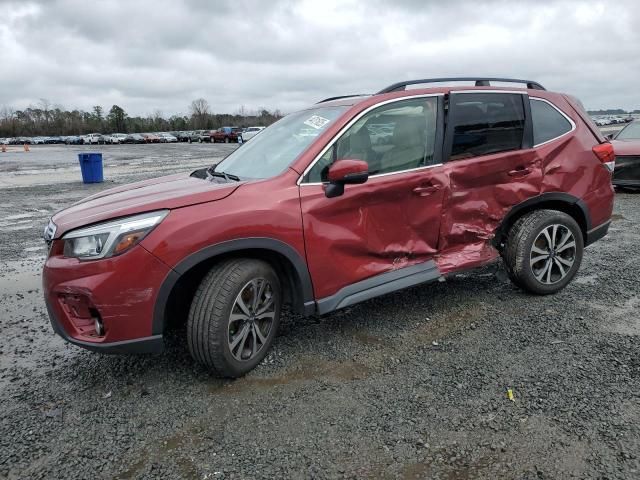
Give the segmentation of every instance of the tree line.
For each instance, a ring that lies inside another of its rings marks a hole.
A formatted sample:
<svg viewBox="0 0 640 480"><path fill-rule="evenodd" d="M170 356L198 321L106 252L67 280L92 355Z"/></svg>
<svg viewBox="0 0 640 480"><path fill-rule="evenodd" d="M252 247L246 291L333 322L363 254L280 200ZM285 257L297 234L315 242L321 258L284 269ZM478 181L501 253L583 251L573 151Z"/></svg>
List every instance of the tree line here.
<svg viewBox="0 0 640 480"><path fill-rule="evenodd" d="M159 109L149 116L129 116L121 106L113 105L107 113L101 106L95 106L89 111L75 109L68 110L45 99L41 99L38 105L19 110L8 107L0 108L0 137L72 135L81 135L89 133L133 133L211 129L215 129L224 126L266 126L283 117L279 110L270 111L264 108L252 112L241 106L235 114L213 113L207 100L200 98L191 102L188 115L173 115L166 118Z"/></svg>
<svg viewBox="0 0 640 480"><path fill-rule="evenodd" d="M599 110L589 110L587 113L590 115L619 115L632 114L636 114L640 113L639 109L627 111L623 109L601 109Z"/></svg>

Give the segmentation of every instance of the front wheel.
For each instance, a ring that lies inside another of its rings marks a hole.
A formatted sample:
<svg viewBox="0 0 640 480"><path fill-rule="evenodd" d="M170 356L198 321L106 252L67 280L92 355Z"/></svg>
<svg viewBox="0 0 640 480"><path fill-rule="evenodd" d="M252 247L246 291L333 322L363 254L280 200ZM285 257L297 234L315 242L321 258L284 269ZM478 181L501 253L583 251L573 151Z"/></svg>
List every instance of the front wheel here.
<svg viewBox="0 0 640 480"><path fill-rule="evenodd" d="M584 248L582 232L576 221L566 213L554 210L537 210L523 216L514 223L509 232L503 256L509 277L518 286L530 292L541 295L556 293L564 288L575 276L580 266Z"/></svg>
<svg viewBox="0 0 640 480"><path fill-rule="evenodd" d="M231 259L214 266L202 281L193 299L189 314L187 330L189 350L194 359L221 376L235 378L243 375L254 368L263 360L272 344L278 327L282 300L281 288L279 279L271 266L264 261L249 259Z"/></svg>

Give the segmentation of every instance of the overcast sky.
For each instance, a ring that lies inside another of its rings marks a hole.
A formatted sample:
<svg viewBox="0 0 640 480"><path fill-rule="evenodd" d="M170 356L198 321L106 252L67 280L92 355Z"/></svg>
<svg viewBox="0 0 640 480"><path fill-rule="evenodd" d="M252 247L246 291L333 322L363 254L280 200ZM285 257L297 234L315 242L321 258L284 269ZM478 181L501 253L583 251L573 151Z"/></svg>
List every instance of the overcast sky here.
<svg viewBox="0 0 640 480"><path fill-rule="evenodd" d="M242 104L248 109L263 107L290 112L331 95L373 92L402 79L446 76L483 75L535 79L552 90L575 94L590 109L613 107L640 109L640 2L633 0L585 1L379 0L357 1L310 0L221 1L195 0L68 0L14 1L0 0L0 106L23 108L44 98L67 108L89 109L94 105L123 107L129 114L144 115L160 110L164 115L187 114L190 101L201 96L209 101L214 112L236 112Z"/></svg>

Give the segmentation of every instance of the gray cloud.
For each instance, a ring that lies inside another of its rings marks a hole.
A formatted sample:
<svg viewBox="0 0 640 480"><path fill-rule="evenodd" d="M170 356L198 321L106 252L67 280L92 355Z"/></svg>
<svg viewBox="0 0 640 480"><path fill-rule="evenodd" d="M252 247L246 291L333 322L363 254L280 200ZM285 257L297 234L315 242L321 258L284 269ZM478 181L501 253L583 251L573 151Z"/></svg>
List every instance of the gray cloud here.
<svg viewBox="0 0 640 480"><path fill-rule="evenodd" d="M250 109L264 107L291 111L328 96L349 93L372 92L401 79L472 74L533 78L551 89L575 94L590 108L619 107L640 109L640 98L635 89L640 66L639 45L640 6L634 1L470 1L428 2L423 0L369 1L238 1L229 2L152 0L87 2L79 0L0 1L0 9L5 12L0 25L0 105L22 108L44 98L68 108L118 104L133 114L147 114L159 109L166 114L185 113L190 100L204 96L217 112L234 112L242 105Z"/></svg>

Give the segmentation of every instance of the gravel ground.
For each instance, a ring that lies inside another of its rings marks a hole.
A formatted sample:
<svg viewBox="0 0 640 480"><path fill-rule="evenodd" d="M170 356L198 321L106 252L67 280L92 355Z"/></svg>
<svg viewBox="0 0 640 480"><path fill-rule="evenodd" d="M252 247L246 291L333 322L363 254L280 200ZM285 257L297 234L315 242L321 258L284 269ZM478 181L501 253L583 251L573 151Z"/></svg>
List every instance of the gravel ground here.
<svg viewBox="0 0 640 480"><path fill-rule="evenodd" d="M640 297L638 235L640 231L640 195L618 193L610 236L588 248L579 277L561 293L546 298L527 295L512 286L499 264L373 300L321 319L286 317L267 361L244 378L233 381L215 379L191 360L181 335L172 338L166 354L145 357L103 356L67 344L51 332L42 299L39 277L44 255L40 232L51 212L95 191L120 183L208 164L234 147L222 145L104 147L107 184L90 186L56 175L56 184L47 183L50 169L73 171L75 149L33 148L28 161L0 159L0 466L0 478L310 478L557 479L562 478L635 479L640 477L640 360L638 353ZM514 401L507 399L507 389L513 389Z"/></svg>

